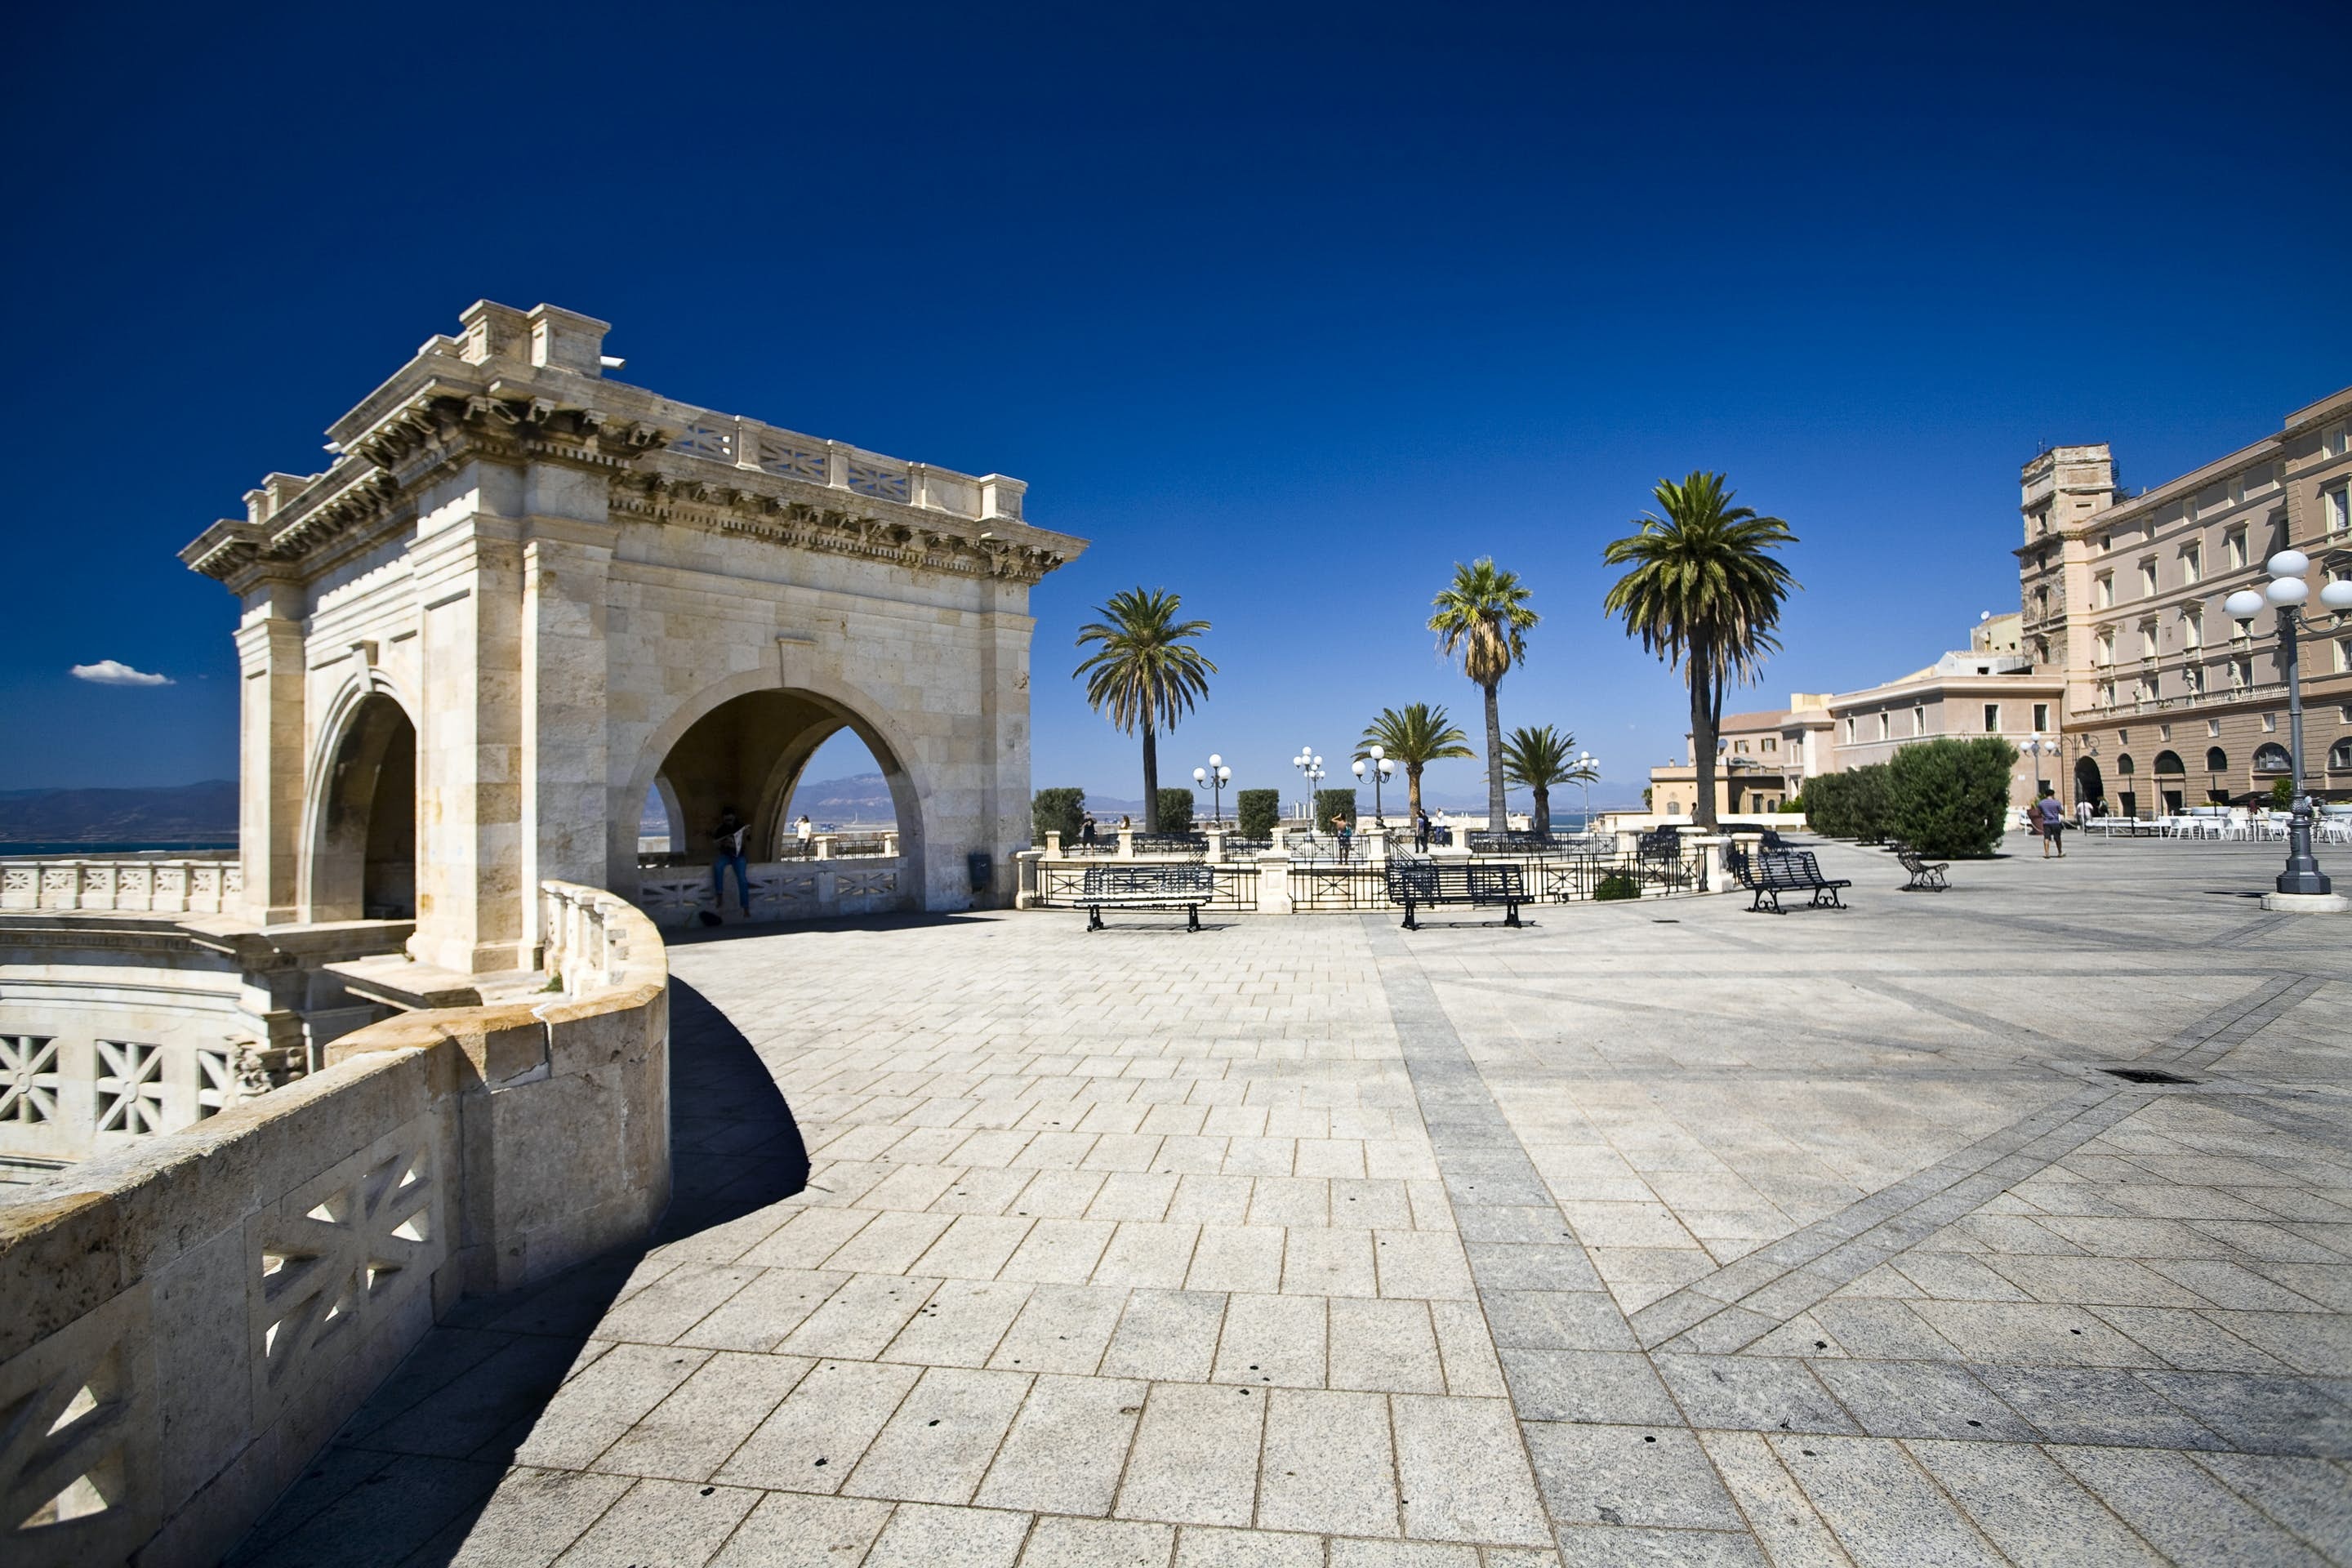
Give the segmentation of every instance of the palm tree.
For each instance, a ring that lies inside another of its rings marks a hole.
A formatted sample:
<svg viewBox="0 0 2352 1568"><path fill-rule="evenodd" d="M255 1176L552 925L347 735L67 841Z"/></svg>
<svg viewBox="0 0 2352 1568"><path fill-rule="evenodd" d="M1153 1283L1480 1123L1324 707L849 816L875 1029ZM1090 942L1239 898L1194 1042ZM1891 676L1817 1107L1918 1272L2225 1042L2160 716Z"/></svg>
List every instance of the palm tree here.
<svg viewBox="0 0 2352 1568"><path fill-rule="evenodd" d="M1172 729L1196 700L1206 697L1207 677L1217 668L1201 651L1185 641L1211 629L1208 620L1177 621L1181 595L1139 587L1114 595L1097 613L1104 619L1080 628L1076 647L1099 646L1073 673L1073 679L1085 678L1087 700L1125 733L1141 728L1145 824L1156 826L1159 799L1155 732Z"/></svg>
<svg viewBox="0 0 2352 1568"><path fill-rule="evenodd" d="M1504 675L1525 659L1524 632L1538 624L1538 615L1524 605L1530 594L1513 573L1498 570L1492 558L1482 558L1472 565L1456 564L1453 582L1432 601L1436 612L1427 625L1440 636L1440 653L1448 658L1460 657L1465 676L1481 688L1485 700L1490 830L1500 831L1507 826L1497 687Z"/></svg>
<svg viewBox="0 0 2352 1568"><path fill-rule="evenodd" d="M1661 479L1654 492L1659 510L1635 520L1640 531L1607 544L1604 563L1632 568L1611 587L1603 604L1624 620L1628 634L1682 670L1688 687L1696 794L1696 820L1708 830L1716 826L1715 780L1717 738L1727 686L1756 679L1766 655L1780 648L1774 632L1786 595L1798 584L1772 550L1798 542L1784 521L1734 505L1725 475L1695 470L1681 483Z"/></svg>
<svg viewBox="0 0 2352 1568"><path fill-rule="evenodd" d="M1548 725L1538 728L1523 727L1514 731L1501 752L1506 776L1510 783L1530 788L1534 794L1533 831L1548 835L1550 825L1549 788L1556 784L1592 781L1598 776L1591 764L1577 762L1574 734L1560 732Z"/></svg>
<svg viewBox="0 0 2352 1568"><path fill-rule="evenodd" d="M1378 718L1366 727L1356 750L1357 758L1369 759L1369 747L1377 744L1407 773L1411 820L1417 823L1422 814L1422 781L1426 763L1434 761L1474 757L1475 753L1466 745L1466 734L1450 722L1444 707L1413 702L1402 710L1383 709Z"/></svg>

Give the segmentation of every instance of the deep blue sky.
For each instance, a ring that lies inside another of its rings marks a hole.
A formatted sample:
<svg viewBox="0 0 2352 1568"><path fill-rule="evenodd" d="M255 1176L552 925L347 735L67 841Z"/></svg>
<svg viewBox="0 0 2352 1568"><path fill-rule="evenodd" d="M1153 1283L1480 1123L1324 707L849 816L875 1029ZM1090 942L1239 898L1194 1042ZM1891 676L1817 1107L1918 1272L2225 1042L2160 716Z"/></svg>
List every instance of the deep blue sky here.
<svg viewBox="0 0 2352 1568"><path fill-rule="evenodd" d="M2342 79L2352 12L2338 5L2194 8L1384 7L674 8L44 8L19 20L0 73L9 166L8 594L0 632L0 786L175 783L235 773L232 600L173 555L266 471L320 467L321 430L475 298L562 304L609 319L630 378L672 395L918 459L1030 479L1033 521L1095 542L1036 593L1035 783L1139 794L1134 744L1087 712L1067 679L1074 626L1116 588L1165 585L1213 622L1213 700L1162 749L1171 780L1219 749L1246 784L1295 784L1286 761L1303 741L1337 759L1378 706L1437 700L1475 731L1475 690L1438 664L1421 622L1453 562L1491 552L1530 582L1545 620L1504 693L1505 721L1570 726L1623 795L1679 743L1680 684L1601 618L1599 546L1643 510L1657 478L1712 467L1800 534L1785 651L1737 708L1873 682L1928 662L1983 611L2015 608L2016 467L2047 441L2113 440L2129 483L2152 483L2271 431L2284 412L2352 382ZM172 677L165 688L96 687L66 672L107 658ZM1475 792L1474 764L1454 764L1441 789Z"/></svg>

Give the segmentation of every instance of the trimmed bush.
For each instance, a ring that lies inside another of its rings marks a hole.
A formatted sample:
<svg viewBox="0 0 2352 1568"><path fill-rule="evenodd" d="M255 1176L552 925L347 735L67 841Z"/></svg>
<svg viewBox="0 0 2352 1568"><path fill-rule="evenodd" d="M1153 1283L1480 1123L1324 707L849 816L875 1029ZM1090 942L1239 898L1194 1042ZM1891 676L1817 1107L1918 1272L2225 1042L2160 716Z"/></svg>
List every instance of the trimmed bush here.
<svg viewBox="0 0 2352 1568"><path fill-rule="evenodd" d="M2274 780L2270 791L2270 796L2273 806L2281 810L2291 810L2294 805L2296 788L2295 781L2291 776L2281 776Z"/></svg>
<svg viewBox="0 0 2352 1568"><path fill-rule="evenodd" d="M1597 885L1593 896L1594 901L1619 901L1640 899L1641 895L1637 880L1632 876L1623 872L1611 872L1603 877Z"/></svg>
<svg viewBox="0 0 2352 1568"><path fill-rule="evenodd" d="M1999 847L2009 820L2013 769L2019 752L2010 743L1994 736L1964 741L1947 739L1902 747L1885 766L1891 832L1927 857L1948 858L1984 858Z"/></svg>
<svg viewBox="0 0 2352 1568"><path fill-rule="evenodd" d="M1033 798L1033 845L1043 849L1048 832L1059 832L1066 848L1078 842L1086 793L1080 788L1049 788L1036 791Z"/></svg>
<svg viewBox="0 0 2352 1568"><path fill-rule="evenodd" d="M1887 764L1874 764L1848 772L1818 775L1807 781L1803 794L1809 828L1826 837L1854 838L1864 843L1884 840L1892 830Z"/></svg>
<svg viewBox="0 0 2352 1568"><path fill-rule="evenodd" d="M1163 788L1158 791L1151 831L1162 834L1186 834L1192 832L1195 798L1191 788Z"/></svg>
<svg viewBox="0 0 2352 1568"><path fill-rule="evenodd" d="M1351 826L1357 822L1358 813L1355 789L1318 789L1313 798L1314 817L1311 826L1317 833L1328 833L1333 830L1332 822L1335 816L1344 817Z"/></svg>
<svg viewBox="0 0 2352 1568"><path fill-rule="evenodd" d="M1249 838L1270 838L1280 819L1279 790L1260 788L1239 790L1236 795L1236 817L1239 836Z"/></svg>

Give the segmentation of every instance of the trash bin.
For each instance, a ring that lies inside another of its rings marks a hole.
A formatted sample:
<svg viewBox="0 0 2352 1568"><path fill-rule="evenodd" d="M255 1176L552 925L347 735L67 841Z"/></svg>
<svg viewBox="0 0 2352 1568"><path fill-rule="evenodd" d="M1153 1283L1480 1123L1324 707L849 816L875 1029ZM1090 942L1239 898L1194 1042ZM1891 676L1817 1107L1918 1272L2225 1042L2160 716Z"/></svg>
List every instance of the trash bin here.
<svg viewBox="0 0 2352 1568"><path fill-rule="evenodd" d="M970 851L967 856L968 878L971 889L977 894L987 890L992 886L992 858L989 851Z"/></svg>

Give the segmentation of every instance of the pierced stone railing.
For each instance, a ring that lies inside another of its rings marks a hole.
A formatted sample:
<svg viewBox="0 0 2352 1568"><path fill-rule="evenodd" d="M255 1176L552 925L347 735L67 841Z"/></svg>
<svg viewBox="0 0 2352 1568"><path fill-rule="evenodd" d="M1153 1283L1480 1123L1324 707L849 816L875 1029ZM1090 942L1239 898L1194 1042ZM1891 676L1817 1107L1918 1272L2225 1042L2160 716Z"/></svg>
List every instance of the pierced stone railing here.
<svg viewBox="0 0 2352 1568"><path fill-rule="evenodd" d="M44 857L0 859L0 910L107 910L171 913L222 913L233 907L241 892L241 868L234 858Z"/></svg>
<svg viewBox="0 0 2352 1568"><path fill-rule="evenodd" d="M1025 482L1002 475L973 476L932 465L900 460L835 441L797 434L742 416L705 410L683 410L685 427L668 445L672 453L843 490L862 497L943 512L961 519L1021 521Z"/></svg>
<svg viewBox="0 0 2352 1568"><path fill-rule="evenodd" d="M667 995L664 945L645 917L600 889L550 883L545 895L573 921L558 949L574 963L565 994L536 1003L407 1014L334 1040L322 1071L197 1123L0 1196L0 1530L10 1568L215 1563L443 1313L466 1293L511 1289L645 1234L668 1201Z"/></svg>
<svg viewBox="0 0 2352 1568"><path fill-rule="evenodd" d="M920 890L910 884L907 859L897 856L861 855L835 859L793 859L752 864L748 869L751 894L750 919L754 922L798 921L884 913L908 908ZM705 911L726 913L737 909L738 890L731 869L726 875L723 903L713 896L712 868L707 865L640 870L635 905L660 926L685 926Z"/></svg>

